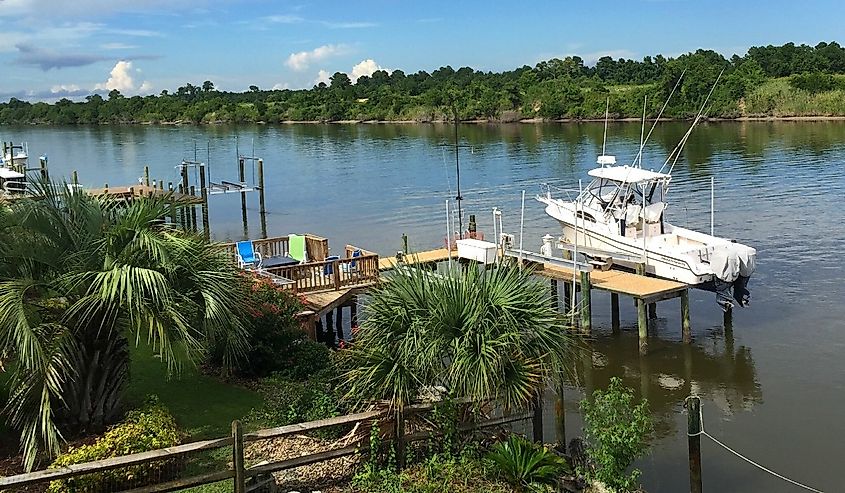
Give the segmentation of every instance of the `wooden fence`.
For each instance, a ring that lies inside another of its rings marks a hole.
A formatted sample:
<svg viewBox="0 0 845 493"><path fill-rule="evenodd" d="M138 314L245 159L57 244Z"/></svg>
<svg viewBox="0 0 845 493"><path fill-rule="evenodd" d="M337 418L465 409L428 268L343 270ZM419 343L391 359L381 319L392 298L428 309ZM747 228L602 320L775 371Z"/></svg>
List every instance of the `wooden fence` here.
<svg viewBox="0 0 845 493"><path fill-rule="evenodd" d="M289 236L283 236L252 240L254 249L260 253L263 258L289 256ZM305 241L306 250L309 261L317 262L325 260L328 255L329 249L327 239L315 235L305 234ZM236 243L227 243L222 246L233 259L237 259L237 248Z"/></svg>
<svg viewBox="0 0 845 493"><path fill-rule="evenodd" d="M347 287L367 285L375 282L379 276L379 255L371 254L357 257L351 257L278 267L264 269L269 273L292 281L292 283L286 286L299 293L339 290Z"/></svg>
<svg viewBox="0 0 845 493"><path fill-rule="evenodd" d="M271 480L268 476L272 473L352 455L366 453L369 449L369 431L372 426L378 426L382 436L394 442L398 467L404 467L406 445L412 442L442 436L442 432L435 429L423 429L407 433L406 425L413 417L430 411L437 406L432 403L406 406L402 413L382 411L370 411L332 418L262 430L244 434L239 421L232 422L232 436L189 443L162 449L0 478L0 491L16 491L26 487L38 486L43 487L53 481L67 480L119 469L169 462L183 464L171 477L143 484L132 483L107 487L100 485L92 491L118 491L124 493L147 493L176 491L196 486L232 480L234 493L246 493ZM247 466L244 457L244 446L249 443L300 434L333 427L359 425L359 432L351 443L291 458ZM458 430L464 432L499 426L529 419L534 420L535 440L543 440L536 435L538 429L542 430L542 411L538 408L532 411L489 418L479 421L459 423ZM219 462L212 470L191 474L184 465L188 457L197 453L230 449L226 454L232 461Z"/></svg>

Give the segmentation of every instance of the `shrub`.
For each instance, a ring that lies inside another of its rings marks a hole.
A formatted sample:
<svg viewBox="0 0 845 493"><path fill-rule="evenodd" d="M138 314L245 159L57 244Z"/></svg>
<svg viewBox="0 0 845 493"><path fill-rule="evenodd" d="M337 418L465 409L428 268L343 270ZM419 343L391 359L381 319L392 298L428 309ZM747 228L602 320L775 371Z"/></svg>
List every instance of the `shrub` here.
<svg viewBox="0 0 845 493"><path fill-rule="evenodd" d="M808 72L806 73L796 74L790 77L789 82L792 87L810 92L812 94L829 91L837 88L838 84L833 75L820 72Z"/></svg>
<svg viewBox="0 0 845 493"><path fill-rule="evenodd" d="M267 279L255 277L252 281L247 310L251 318L247 326L250 347L245 354L237 371L240 375L248 377L265 377L276 371L287 369L292 363L295 354L306 338L295 316L303 309L302 301L293 294L280 288ZM211 349L210 360L220 366L223 354L219 344Z"/></svg>
<svg viewBox="0 0 845 493"><path fill-rule="evenodd" d="M647 401L643 399L640 403L635 405L633 391L623 385L619 378L613 377L606 391L597 390L593 393L592 401L585 399L580 404L584 417L588 453L594 464L594 469L579 471L589 479L598 479L611 488L626 491L636 488L640 472L634 469L630 474L626 472L635 459L643 455L648 449L647 439L653 430L653 426Z"/></svg>
<svg viewBox="0 0 845 493"><path fill-rule="evenodd" d="M494 465L500 477L519 491L534 489L540 485L555 485L563 475L571 472L571 468L565 459L544 447L533 443L525 438L517 435L511 435L506 441L497 443L487 455L487 459Z"/></svg>
<svg viewBox="0 0 845 493"><path fill-rule="evenodd" d="M93 461L168 447L179 444L183 437L176 425L174 418L166 408L159 403L156 397L150 397L142 408L130 411L123 422L113 427L92 444L71 448L52 463L53 468ZM160 480L166 471L173 471L173 460L128 467L51 482L47 491L53 493L71 491L113 491L112 487L128 483L137 486Z"/></svg>
<svg viewBox="0 0 845 493"><path fill-rule="evenodd" d="M334 417L343 415L347 410L341 399L341 393L335 389L331 367L311 376L307 381L290 380L283 375L274 375L261 381L259 389L264 398L264 405L259 409L250 412L249 420L257 422L264 426L280 426ZM328 437L336 437L346 429L325 429L314 432L315 436Z"/></svg>

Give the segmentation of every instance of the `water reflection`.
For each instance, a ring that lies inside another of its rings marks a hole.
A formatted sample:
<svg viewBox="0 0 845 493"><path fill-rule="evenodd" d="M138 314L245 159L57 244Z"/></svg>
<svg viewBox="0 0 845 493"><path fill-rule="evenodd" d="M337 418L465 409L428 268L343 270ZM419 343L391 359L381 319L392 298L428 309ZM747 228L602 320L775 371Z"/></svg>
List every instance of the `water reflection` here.
<svg viewBox="0 0 845 493"><path fill-rule="evenodd" d="M589 346L575 366L574 384L579 384L589 396L596 389L606 389L611 377L619 377L627 387L634 388L638 395L648 399L655 421L657 434L660 438L676 434L676 415L688 395L697 394L712 402L727 416L749 410L754 405L762 402L762 389L757 377L751 349L743 345L736 346L732 331L725 333L721 327L706 331L693 345L658 336L650 337L648 355L640 356L638 350L638 336L636 330L624 330L618 335L600 334Z"/></svg>

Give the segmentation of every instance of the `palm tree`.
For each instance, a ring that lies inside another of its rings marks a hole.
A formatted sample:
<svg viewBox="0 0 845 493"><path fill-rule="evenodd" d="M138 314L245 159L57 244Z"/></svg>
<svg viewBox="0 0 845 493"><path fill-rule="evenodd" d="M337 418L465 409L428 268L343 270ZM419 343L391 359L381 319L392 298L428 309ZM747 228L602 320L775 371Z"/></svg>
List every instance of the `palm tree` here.
<svg viewBox="0 0 845 493"><path fill-rule="evenodd" d="M563 369L572 347L563 316L554 309L548 287L537 280L530 271L506 264L483 272L473 268L440 277L411 267L399 267L371 293L363 309L359 335L346 354L347 371L344 376L349 388L348 397L361 400L386 399L395 406L402 407L417 398L426 389L442 387L454 397L467 397L477 400L497 398L508 407L521 407L545 387L550 377Z"/></svg>
<svg viewBox="0 0 845 493"><path fill-rule="evenodd" d="M183 233L162 221L172 211L169 197L139 199L126 203L70 191L67 186L39 183L39 199L16 202L0 211L0 354L7 354L9 400L4 410L10 424L20 432L25 466L31 470L40 449L51 455L57 453L64 435L100 430L123 413L121 398L128 376L129 344L148 343L172 373L178 371L182 353L195 361L211 340L226 340L228 364L233 362L247 344L240 320L242 280L222 251L195 234Z"/></svg>

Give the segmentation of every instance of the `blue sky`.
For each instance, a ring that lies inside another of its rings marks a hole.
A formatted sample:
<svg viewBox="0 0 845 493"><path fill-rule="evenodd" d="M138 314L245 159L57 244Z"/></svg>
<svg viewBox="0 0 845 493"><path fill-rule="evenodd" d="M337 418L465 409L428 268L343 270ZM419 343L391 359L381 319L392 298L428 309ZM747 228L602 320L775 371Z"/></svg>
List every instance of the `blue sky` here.
<svg viewBox="0 0 845 493"><path fill-rule="evenodd" d="M339 70L355 77L379 69L401 69L408 73L450 65L497 71L577 53L589 63L604 55L637 59L657 53L673 56L700 48L712 48L729 56L759 44L806 43L835 40L845 43L841 21L845 16L845 2L835 0L803 1L600 0L586 1L426 1L370 0L347 1L189 0L0 0L0 98L52 99L117 88L125 94L148 94L210 79L221 89L241 91L253 84L263 88L304 88Z"/></svg>

